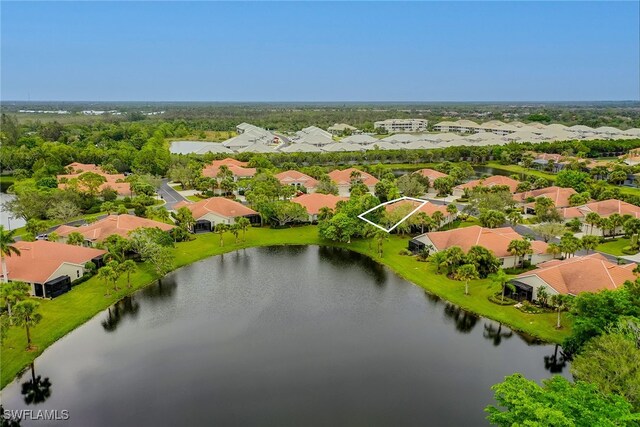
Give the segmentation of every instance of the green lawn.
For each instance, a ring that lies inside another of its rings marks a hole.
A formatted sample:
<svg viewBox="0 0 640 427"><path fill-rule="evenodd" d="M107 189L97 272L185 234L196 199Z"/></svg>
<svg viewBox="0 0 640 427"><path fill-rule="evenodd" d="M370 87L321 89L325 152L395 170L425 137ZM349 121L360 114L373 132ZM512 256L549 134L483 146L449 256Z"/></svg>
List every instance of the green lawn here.
<svg viewBox="0 0 640 427"><path fill-rule="evenodd" d="M213 233L199 234L193 241L176 244L173 266L177 268L207 257L254 246L266 246L288 244L333 245L348 248L367 255L391 268L404 278L463 308L551 342L560 342L570 333L570 328L555 330L555 314L525 314L514 308L499 306L488 301L488 297L498 291L498 287L487 280L473 281L470 286L471 296L464 296L464 284L436 274L432 264L415 261L415 257L399 255L400 250L407 248L408 239L393 235L385 244L383 258L378 257L369 241L358 240L348 244L328 242L319 238L316 225L288 229L252 228L247 231L246 242L235 243L232 234L224 234L224 246L220 247L219 236ZM53 300L41 300L40 311L43 317L43 321L32 330L32 337L36 350L25 352L26 340L25 331L21 328L11 327L1 349L1 365L0 380L2 388L50 345L124 296L154 281L153 273L147 265L141 264L132 277L133 288L127 289L124 276L119 281L120 291L105 297L105 285L95 277L75 287L72 291ZM564 323L569 323L565 317Z"/></svg>
<svg viewBox="0 0 640 427"><path fill-rule="evenodd" d="M622 252L623 248L630 245L630 239L626 238L617 238L615 239L607 240L602 243L596 247L596 250L613 255L618 256L627 255Z"/></svg>

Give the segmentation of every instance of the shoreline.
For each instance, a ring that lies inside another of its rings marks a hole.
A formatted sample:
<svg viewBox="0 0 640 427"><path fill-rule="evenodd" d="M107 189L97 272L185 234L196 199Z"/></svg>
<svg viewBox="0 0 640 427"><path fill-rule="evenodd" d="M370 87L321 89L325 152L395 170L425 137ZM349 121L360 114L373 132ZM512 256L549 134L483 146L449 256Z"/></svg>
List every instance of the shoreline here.
<svg viewBox="0 0 640 427"><path fill-rule="evenodd" d="M399 250L406 248L407 238L394 235L385 243L383 256L379 257L367 240L355 240L350 244L338 242L325 241L319 238L316 226L308 225L286 229L257 228L248 230L246 241L235 244L233 236L225 235L225 246L219 247L219 235L212 233L198 234L193 241L177 243L174 249L174 267L172 271L210 257L248 248L287 245L323 246L347 249L366 256L388 268L400 277L430 293L469 312L503 324L516 332L522 332L549 343L559 343L569 332L570 328L554 329L556 313L544 314L525 314L510 306L499 306L487 300L486 296L496 291L488 279L482 279L471 282L471 296L465 296L462 283L434 273L429 262L417 262L414 257L398 254ZM134 293L157 281L147 264L138 264L138 269L131 276L132 287L127 289L126 278L121 277L118 282L120 290L112 293L108 298L104 296L105 286L95 276L54 300L41 300L42 322L32 329L32 337L36 350L30 352L24 351L25 333L22 328L11 327L0 353L2 364L0 391L11 383L39 356L50 346L121 299Z"/></svg>

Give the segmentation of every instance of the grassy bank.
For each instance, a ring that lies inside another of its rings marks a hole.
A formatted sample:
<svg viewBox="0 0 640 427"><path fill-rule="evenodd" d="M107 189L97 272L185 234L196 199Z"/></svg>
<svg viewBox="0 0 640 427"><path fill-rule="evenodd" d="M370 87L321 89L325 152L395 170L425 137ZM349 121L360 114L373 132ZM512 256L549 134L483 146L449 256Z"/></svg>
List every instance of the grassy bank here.
<svg viewBox="0 0 640 427"><path fill-rule="evenodd" d="M329 245L348 248L366 255L388 266L404 278L433 293L470 311L506 324L513 328L552 342L559 342L568 335L570 329L555 330L555 314L525 314L514 308L499 306L489 302L487 298L498 291L498 287L487 280L473 281L470 286L471 296L464 296L464 284L436 274L432 264L415 261L414 257L399 255L400 250L406 248L408 238L393 236L385 244L383 258L378 257L368 241L355 241L350 244L337 244L319 239L316 226L307 226L289 229L275 230L267 228L257 228L248 230L245 243L235 243L232 234L224 235L224 246L220 248L218 235L212 233L200 234L192 241L177 244L174 255L174 267L178 268L208 257L244 248L288 244ZM95 277L75 287L72 291L53 300L41 300L40 311L43 317L42 322L31 330L32 340L37 349L29 352L25 351L26 337L24 329L15 327L11 328L1 350L0 356L1 368L0 376L1 388L6 385L50 345L126 295L153 282L154 278L150 267L142 263L132 275L132 288L126 288L126 277L121 277L118 283L120 290L106 297L104 283Z"/></svg>

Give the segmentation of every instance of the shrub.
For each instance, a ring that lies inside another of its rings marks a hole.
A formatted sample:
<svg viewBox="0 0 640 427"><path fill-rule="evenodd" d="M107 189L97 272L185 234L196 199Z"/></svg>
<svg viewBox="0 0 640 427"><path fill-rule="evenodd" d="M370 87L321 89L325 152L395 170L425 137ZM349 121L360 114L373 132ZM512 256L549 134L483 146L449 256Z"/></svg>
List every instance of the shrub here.
<svg viewBox="0 0 640 427"><path fill-rule="evenodd" d="M414 255L412 253L412 252L407 249L401 249L403 250L399 251L399 255L408 256Z"/></svg>

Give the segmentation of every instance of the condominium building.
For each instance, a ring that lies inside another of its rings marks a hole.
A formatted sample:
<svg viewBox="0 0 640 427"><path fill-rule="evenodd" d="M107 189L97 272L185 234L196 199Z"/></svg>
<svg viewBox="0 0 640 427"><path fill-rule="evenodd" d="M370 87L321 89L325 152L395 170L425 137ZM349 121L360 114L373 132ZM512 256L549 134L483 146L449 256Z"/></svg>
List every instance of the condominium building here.
<svg viewBox="0 0 640 427"><path fill-rule="evenodd" d="M380 128L384 129L387 133L400 132L423 132L427 130L428 122L426 119L389 119L381 121L377 121L373 124L376 129Z"/></svg>

